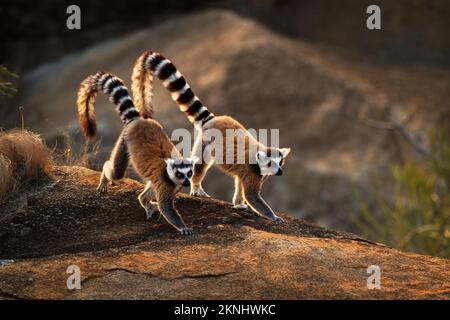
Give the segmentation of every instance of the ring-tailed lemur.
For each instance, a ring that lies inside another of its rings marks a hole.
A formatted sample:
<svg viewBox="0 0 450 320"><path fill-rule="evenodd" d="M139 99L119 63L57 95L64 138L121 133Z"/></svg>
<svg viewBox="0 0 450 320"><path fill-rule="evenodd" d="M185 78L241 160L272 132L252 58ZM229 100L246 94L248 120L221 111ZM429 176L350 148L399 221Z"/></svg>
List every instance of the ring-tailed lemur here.
<svg viewBox="0 0 450 320"><path fill-rule="evenodd" d="M193 92L186 80L176 68L172 62L159 53L150 51L142 54L135 63L132 76L132 89L137 108L143 117L151 116L153 111L152 104L152 85L153 75L157 76L162 82L164 86L170 93L172 98L178 105L181 111L185 113L191 123L195 124L199 133L198 137L194 144L193 154L197 155L206 147L207 143L203 137L208 129L218 129L224 138L228 129L240 130L245 133L245 153L246 159L256 159L256 163L239 164L236 160L236 153L233 164L217 164L222 170L234 177L235 181L235 190L233 198L233 203L236 208L246 208L248 204L256 213L277 223L283 222L264 201L260 194L261 188L268 175L281 175L284 160L290 152L290 148L277 148L267 147L259 142L236 120L228 116L215 116L204 106ZM195 171L191 187L191 195L210 197L202 188L202 181L207 171L214 162L213 156L195 165ZM226 154L226 148L237 148L235 139L233 145L228 147L223 144L223 154Z"/></svg>
<svg viewBox="0 0 450 320"><path fill-rule="evenodd" d="M122 132L119 137L109 160L105 162L99 184L98 189L101 193L107 191L108 182L123 178L127 167L130 160L136 172L147 182L145 188L138 198L140 203L145 208L148 219L158 210L168 222L183 234L192 234L192 230L187 227L174 207L175 194L184 186L189 186L193 174L194 164L197 159L193 157L183 158L165 133L161 125L153 119L141 119L126 88L121 79L110 73L99 72L88 77L82 82L78 91L78 98L77 102L79 119L84 136L88 140L94 138L96 131L96 126L94 114L94 102L98 91L103 91L116 106L124 125ZM151 202L153 192L156 198L156 203Z"/></svg>

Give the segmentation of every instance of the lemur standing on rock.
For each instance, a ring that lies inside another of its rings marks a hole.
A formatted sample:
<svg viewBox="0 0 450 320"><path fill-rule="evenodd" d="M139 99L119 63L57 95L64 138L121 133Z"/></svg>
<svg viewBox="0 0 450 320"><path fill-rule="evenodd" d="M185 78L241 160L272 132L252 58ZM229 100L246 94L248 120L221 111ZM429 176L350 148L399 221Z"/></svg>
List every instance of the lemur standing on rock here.
<svg viewBox="0 0 450 320"><path fill-rule="evenodd" d="M165 133L161 125L153 119L141 119L129 94L121 79L110 73L99 72L82 80L78 93L77 103L79 119L84 136L88 141L96 136L96 125L94 113L94 103L98 91L103 91L116 106L124 125L123 130L116 143L110 158L104 165L98 190L102 192L107 192L108 182L123 178L130 160L135 170L146 182L145 188L138 198L140 203L145 210L148 218L158 210L168 222L183 234L192 234L192 230L187 227L174 207L175 194L184 186L189 186L193 173L195 157L183 158ZM153 192L156 198L156 203L151 202Z"/></svg>
<svg viewBox="0 0 450 320"><path fill-rule="evenodd" d="M284 160L290 152L290 148L278 148L266 147L258 141L236 120L228 116L215 116L204 106L193 92L183 76L176 68L172 62L159 53L149 51L142 54L136 61L133 69L132 80L132 89L137 109L144 118L151 117L153 112L152 103L153 90L152 83L154 74L161 80L164 86L170 93L172 98L178 105L181 111L185 113L191 123L195 125L199 133L197 140L195 141L192 154L197 155L208 145L204 138L208 129L215 129L220 131L225 138L228 129L240 130L244 132L245 152L246 159L255 159L256 163L252 162L240 164L236 160L236 152L234 152L234 160L233 164L217 163L218 167L235 178L235 190L233 198L233 204L236 208L245 209L248 205L258 214L279 224L284 222L282 218L278 217L262 198L260 194L261 188L268 175L281 175ZM195 165L195 172L192 180L191 195L209 197L202 187L202 181L207 171L215 161L214 156L208 157ZM234 138L233 145L227 146L223 143L223 154L237 149L237 142Z"/></svg>

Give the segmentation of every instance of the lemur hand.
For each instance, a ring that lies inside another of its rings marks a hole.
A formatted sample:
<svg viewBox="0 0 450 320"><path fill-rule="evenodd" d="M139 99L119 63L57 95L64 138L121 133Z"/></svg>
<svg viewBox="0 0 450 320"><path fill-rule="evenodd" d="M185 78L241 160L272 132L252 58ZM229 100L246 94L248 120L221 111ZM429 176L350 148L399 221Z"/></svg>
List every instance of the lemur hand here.
<svg viewBox="0 0 450 320"><path fill-rule="evenodd" d="M285 223L284 219L283 219L280 217L276 216L276 218L272 221L274 221L276 225L284 224Z"/></svg>
<svg viewBox="0 0 450 320"><path fill-rule="evenodd" d="M192 187L191 190L190 195L193 196L203 197L210 198L210 195L205 192L201 186L197 187Z"/></svg>
<svg viewBox="0 0 450 320"><path fill-rule="evenodd" d="M182 235L190 235L194 234L194 232L191 228L185 227L180 229L179 230Z"/></svg>
<svg viewBox="0 0 450 320"><path fill-rule="evenodd" d="M101 181L96 189L102 193L107 193L108 189L108 181L104 182L106 181Z"/></svg>

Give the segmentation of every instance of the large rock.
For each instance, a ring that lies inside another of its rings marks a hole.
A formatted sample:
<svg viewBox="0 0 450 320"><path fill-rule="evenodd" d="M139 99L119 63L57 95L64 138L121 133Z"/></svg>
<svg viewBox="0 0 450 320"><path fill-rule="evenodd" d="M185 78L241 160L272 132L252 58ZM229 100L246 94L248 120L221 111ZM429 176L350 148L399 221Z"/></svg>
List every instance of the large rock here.
<svg viewBox="0 0 450 320"><path fill-rule="evenodd" d="M137 203L136 196L143 186L132 180L125 180L110 189L109 194L101 195L95 190L100 173L78 167L56 167L49 182L26 193L2 211L0 229L0 259L15 259L14 263L0 266L0 298L76 299L93 298L158 299L303 299L329 298L348 299L411 298L450 299L450 261L401 251L368 241L351 234L323 229L304 221L282 215L286 220L286 224L279 226L246 212L234 210L228 202L179 196L176 205L186 221L197 233L192 236L181 236L162 219L146 221L144 212ZM72 265L80 266L82 279L81 290L67 290L67 268ZM367 288L367 267L376 264L381 268L381 290Z"/></svg>
<svg viewBox="0 0 450 320"><path fill-rule="evenodd" d="M326 226L349 229L349 213L355 213L359 205L354 194L357 185L363 196L373 183L373 173L386 174L391 164L404 158L410 149L400 138L389 131L372 129L358 121L358 114L369 108L375 118L383 118L385 106L397 105L401 116L416 109L408 128L414 132L435 126L437 122L448 123L449 116L447 84L450 80L450 72L433 68L396 67L369 63L365 57L346 54L280 35L250 19L225 11L213 10L169 20L153 27L100 43L81 52L76 52L50 64L43 65L24 77L20 103L25 107L25 121L28 128L43 134L51 145L66 132L74 138L81 138L75 107L76 95L80 80L98 70L112 71L129 83L133 62L142 52L149 49L161 51L172 59L189 81L197 95L216 114L230 114L249 128L264 129L280 128L280 145L293 148L286 165L285 175L265 186L264 196L271 203L276 203L278 208L295 216L309 219ZM109 152L122 127L114 108L104 95L99 95L96 111L103 151L98 158L98 169ZM169 134L176 128L187 128L192 131L192 127L159 82L155 81L155 115ZM233 184L231 179L213 170L206 177L207 193L221 199L229 199L232 195Z"/></svg>

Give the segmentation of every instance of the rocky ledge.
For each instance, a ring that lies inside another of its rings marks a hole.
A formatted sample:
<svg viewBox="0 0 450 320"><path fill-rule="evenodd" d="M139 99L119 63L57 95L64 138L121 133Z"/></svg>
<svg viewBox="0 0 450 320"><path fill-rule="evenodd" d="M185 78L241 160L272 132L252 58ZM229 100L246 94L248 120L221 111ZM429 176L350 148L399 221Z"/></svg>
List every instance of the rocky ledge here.
<svg viewBox="0 0 450 320"><path fill-rule="evenodd" d="M95 190L100 173L79 167L56 167L49 181L21 195L1 211L0 238L0 298L27 299L107 299L114 298L137 299L424 299L450 299L450 261L401 251L368 241L352 234L324 229L302 220L281 214L287 223L277 226L246 211L235 210L228 202L209 199L192 198L182 193L175 203L185 220L197 233L192 236L181 236L160 217L148 221L136 198L143 186L138 182L127 179L112 187L107 195L101 195ZM68 266L77 265L81 273L81 289L69 290L67 286ZM367 289L368 269L372 265L380 266L381 289Z"/></svg>

